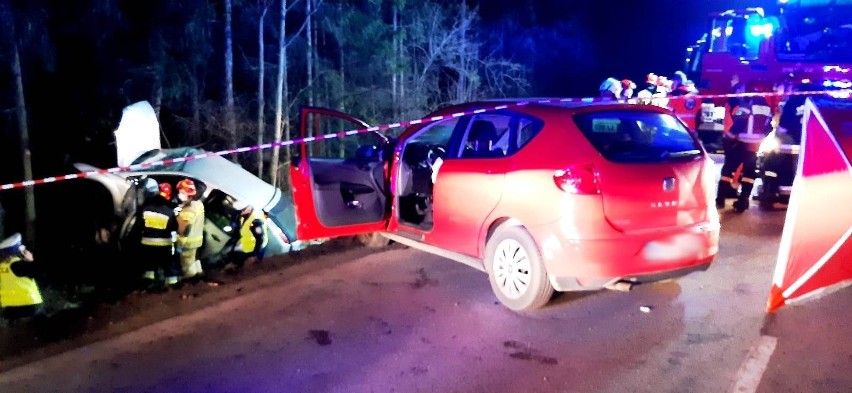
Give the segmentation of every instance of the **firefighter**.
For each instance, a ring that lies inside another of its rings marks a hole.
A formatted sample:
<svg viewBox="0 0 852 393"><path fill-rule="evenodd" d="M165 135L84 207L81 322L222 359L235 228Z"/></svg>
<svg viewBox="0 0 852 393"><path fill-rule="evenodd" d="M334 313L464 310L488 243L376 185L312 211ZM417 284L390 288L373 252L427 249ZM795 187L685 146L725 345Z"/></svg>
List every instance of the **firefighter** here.
<svg viewBox="0 0 852 393"><path fill-rule="evenodd" d="M239 228L239 237L230 256L230 260L237 266L241 267L249 258L254 257L258 260L262 260L265 249L268 243L269 229L266 223L266 218L265 214L249 205L240 202L236 202L233 207L237 210L238 214L236 221L236 227Z"/></svg>
<svg viewBox="0 0 852 393"><path fill-rule="evenodd" d="M617 99L621 97L622 91L622 86L621 82L615 79L610 77L605 80L599 87L599 91L600 97L604 98Z"/></svg>
<svg viewBox="0 0 852 393"><path fill-rule="evenodd" d="M34 261L32 253L22 244L22 236L17 233L0 242L0 306L4 318L12 322L24 318L42 315L43 311L43 299L35 278L40 275L40 270Z"/></svg>
<svg viewBox="0 0 852 393"><path fill-rule="evenodd" d="M140 244L140 256L145 267L144 279L152 281L157 279L157 269L163 269L164 282L167 286L177 284L179 280L179 269L176 252L176 247L178 224L174 209L167 205L172 197L172 186L167 183L162 183L157 186L159 192L149 197L139 214L142 222L142 230Z"/></svg>
<svg viewBox="0 0 852 393"><path fill-rule="evenodd" d="M203 203L195 199L197 192L195 183L190 179L183 179L177 184L178 200L182 203L178 208L177 220L178 228L177 247L179 251L181 267L184 279L198 276L203 273L200 260L196 259L197 250L203 245L203 230L205 219L205 211Z"/></svg>
<svg viewBox="0 0 852 393"><path fill-rule="evenodd" d="M620 98L628 100L632 98L637 86L635 83L628 79L623 79L621 82L622 89Z"/></svg>
<svg viewBox="0 0 852 393"><path fill-rule="evenodd" d="M757 154L760 144L772 128L771 121L773 114L773 110L765 96L750 96L739 98L731 104L733 123L730 129L723 135L723 144L725 152L725 158L718 187L716 202L717 208L724 208L726 199L736 197L734 207L736 211L742 212L749 208L749 200L754 184L757 168ZM748 93L766 93L766 89L758 83L752 83L744 87ZM737 196L736 182L742 188Z"/></svg>

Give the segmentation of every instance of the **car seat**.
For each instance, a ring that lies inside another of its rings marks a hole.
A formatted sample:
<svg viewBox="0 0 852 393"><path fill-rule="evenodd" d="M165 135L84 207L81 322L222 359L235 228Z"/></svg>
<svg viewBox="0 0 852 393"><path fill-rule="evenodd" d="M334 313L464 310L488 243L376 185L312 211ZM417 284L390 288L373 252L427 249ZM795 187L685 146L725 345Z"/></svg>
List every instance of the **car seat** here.
<svg viewBox="0 0 852 393"><path fill-rule="evenodd" d="M496 128L492 122L485 120L474 120L470 128L468 140L472 144L465 147L463 158L492 158L501 157L505 155L503 151L493 145L498 139Z"/></svg>

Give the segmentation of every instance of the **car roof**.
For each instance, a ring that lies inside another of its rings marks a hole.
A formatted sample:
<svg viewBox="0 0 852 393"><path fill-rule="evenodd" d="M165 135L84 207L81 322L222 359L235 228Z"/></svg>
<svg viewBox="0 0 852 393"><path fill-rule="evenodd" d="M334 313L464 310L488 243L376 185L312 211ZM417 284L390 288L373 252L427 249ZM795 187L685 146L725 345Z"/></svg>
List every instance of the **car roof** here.
<svg viewBox="0 0 852 393"><path fill-rule="evenodd" d="M545 97L527 97L525 98L509 98L487 99L451 105L440 109L429 115L444 115L461 111L467 111L478 108L491 108L501 105L509 105L509 110L526 107L566 108L575 113L602 110L646 110L663 113L671 113L671 110L654 105L647 105L633 104L624 102L610 101L585 102L574 99L553 98ZM523 105L517 105L523 103Z"/></svg>
<svg viewBox="0 0 852 393"><path fill-rule="evenodd" d="M253 206L266 210L277 202L281 195L280 190L259 178L239 165L219 155L212 155L207 157L146 168L133 171L140 173L182 173L202 181L232 196ZM135 160L133 164L138 164L191 156L208 153L198 148L182 147L183 148L161 149L148 151Z"/></svg>

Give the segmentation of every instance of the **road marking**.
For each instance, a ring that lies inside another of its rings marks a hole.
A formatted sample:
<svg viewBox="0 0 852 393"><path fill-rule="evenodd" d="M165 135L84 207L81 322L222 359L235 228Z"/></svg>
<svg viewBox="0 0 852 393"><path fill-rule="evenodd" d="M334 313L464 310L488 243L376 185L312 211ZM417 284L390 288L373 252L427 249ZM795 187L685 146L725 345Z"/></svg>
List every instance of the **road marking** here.
<svg viewBox="0 0 852 393"><path fill-rule="evenodd" d="M770 358L776 347L777 337L763 335L758 341L750 350L737 373L732 392L739 393L752 393L756 391L761 381L762 376L766 369Z"/></svg>

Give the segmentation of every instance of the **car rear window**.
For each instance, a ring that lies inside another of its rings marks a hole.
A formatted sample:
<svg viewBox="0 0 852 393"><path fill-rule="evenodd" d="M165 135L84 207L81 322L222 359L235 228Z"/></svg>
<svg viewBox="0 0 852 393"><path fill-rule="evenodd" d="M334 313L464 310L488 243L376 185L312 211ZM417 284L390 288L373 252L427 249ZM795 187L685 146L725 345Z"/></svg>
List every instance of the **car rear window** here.
<svg viewBox="0 0 852 393"><path fill-rule="evenodd" d="M615 162L661 162L690 160L703 154L698 142L683 125L672 115L656 112L636 110L611 110L578 114L574 116L574 121L585 136L606 159Z"/></svg>

